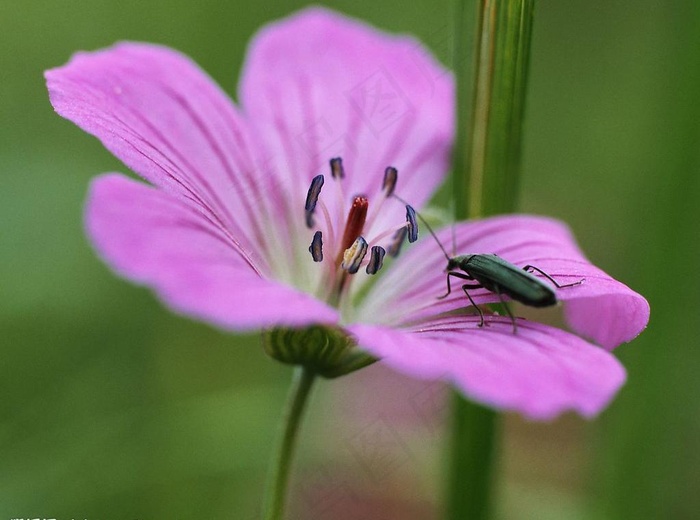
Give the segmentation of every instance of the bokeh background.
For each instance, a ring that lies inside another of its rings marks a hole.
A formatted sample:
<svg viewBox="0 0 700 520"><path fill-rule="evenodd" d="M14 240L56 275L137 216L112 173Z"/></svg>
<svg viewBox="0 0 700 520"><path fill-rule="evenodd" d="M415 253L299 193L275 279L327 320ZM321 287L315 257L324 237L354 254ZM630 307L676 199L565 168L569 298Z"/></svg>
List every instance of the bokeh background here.
<svg viewBox="0 0 700 520"><path fill-rule="evenodd" d="M159 42L187 52L233 96L247 42L259 26L305 5L299 1L242 2L165 0L0 0L0 518L160 519L165 518L256 519L271 444L291 371L265 358L256 336L234 336L167 312L148 291L115 278L94 255L82 232L82 204L90 178L101 171L126 171L99 143L53 113L46 94L41 71L65 63L73 51L95 49L123 39ZM608 519L696 518L700 507L700 287L698 274L700 205L700 8L695 0L539 1L536 7L524 150L521 209L569 221L590 259L649 298L653 318L646 333L617 352L630 373L628 383L612 406L594 423L569 415L549 424L528 423L514 415L504 416L496 500L497 518ZM304 431L294 487L294 518L406 520L438 518L444 457L444 389L438 384L417 383L375 366L365 372L318 386ZM446 0L426 2L338 0L326 4L390 31L416 34L448 65L452 57L452 3Z"/></svg>

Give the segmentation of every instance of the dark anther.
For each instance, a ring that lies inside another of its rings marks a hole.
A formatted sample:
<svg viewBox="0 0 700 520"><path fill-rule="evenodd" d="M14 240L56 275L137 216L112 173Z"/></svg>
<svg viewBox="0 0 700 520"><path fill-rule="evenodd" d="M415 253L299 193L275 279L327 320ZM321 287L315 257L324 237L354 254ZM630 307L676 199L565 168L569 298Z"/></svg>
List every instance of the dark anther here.
<svg viewBox="0 0 700 520"><path fill-rule="evenodd" d="M359 269L361 263L367 252L368 244L362 236L359 236L354 242L351 247L347 249L344 253L343 261L341 267L347 270L349 274L355 274Z"/></svg>
<svg viewBox="0 0 700 520"><path fill-rule="evenodd" d="M386 197L390 197L393 195L397 182L398 172L396 168L390 166L385 169L385 171L382 188L385 191Z"/></svg>
<svg viewBox="0 0 700 520"><path fill-rule="evenodd" d="M394 234L392 242L388 249L388 254L392 257L397 257L399 254L408 232L406 227L403 227Z"/></svg>
<svg viewBox="0 0 700 520"><path fill-rule="evenodd" d="M322 231L316 231L313 238L311 245L308 249L312 256L314 262L321 262L323 259L323 252L322 248L323 244L322 239Z"/></svg>
<svg viewBox="0 0 700 520"><path fill-rule="evenodd" d="M308 191L305 204L305 210L308 211L313 212L317 203L322 187L324 183L324 175L318 175L313 179Z"/></svg>
<svg viewBox="0 0 700 520"><path fill-rule="evenodd" d="M408 240L411 244L416 241L418 237L418 229L415 210L409 205L406 205L406 218L408 222Z"/></svg>
<svg viewBox="0 0 700 520"><path fill-rule="evenodd" d="M320 193L324 183L324 179L323 175L317 175L312 181L308 191L305 204L306 220L307 227L311 228L314 224L313 215Z"/></svg>
<svg viewBox="0 0 700 520"><path fill-rule="evenodd" d="M370 254L371 254L369 262L366 268L366 273L370 275L376 274L381 268L383 264L383 259L385 255L386 251L380 246L372 246Z"/></svg>
<svg viewBox="0 0 700 520"><path fill-rule="evenodd" d="M331 174L334 179L341 179L345 177L344 169L342 163L341 157L331 158L330 161Z"/></svg>

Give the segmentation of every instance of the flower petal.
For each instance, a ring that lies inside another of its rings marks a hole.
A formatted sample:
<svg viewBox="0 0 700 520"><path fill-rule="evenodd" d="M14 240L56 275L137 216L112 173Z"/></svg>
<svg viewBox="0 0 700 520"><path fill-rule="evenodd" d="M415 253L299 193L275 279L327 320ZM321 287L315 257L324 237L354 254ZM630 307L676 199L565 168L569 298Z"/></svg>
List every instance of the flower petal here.
<svg viewBox="0 0 700 520"><path fill-rule="evenodd" d="M400 173L398 192L418 207L430 196L448 169L449 151L453 135L453 82L451 74L434 60L417 41L409 37L388 35L361 23L320 8L309 8L294 16L266 27L254 39L249 50L240 87L241 103L273 156L269 159L282 186L302 202L312 177L329 171L328 160L340 155L347 172L344 188L346 195L365 194L372 201L381 188L384 169L390 165L398 168ZM378 230L388 221L398 225L403 219L404 208L395 203L388 211L382 211L382 220L376 223ZM346 218L333 197L327 199L331 215Z"/></svg>
<svg viewBox="0 0 700 520"><path fill-rule="evenodd" d="M179 199L118 174L107 174L93 181L86 208L86 218L88 233L101 256L119 273L130 279L152 287L169 307L179 312L227 329L244 330L278 325L301 326L313 323L337 323L337 312L309 295L261 277L234 245L234 240L226 230Z"/></svg>
<svg viewBox="0 0 700 520"><path fill-rule="evenodd" d="M519 215L510 215L457 224L455 228L456 250L461 254L496 254L519 267L531 264L541 269L562 285L586 279L581 285L557 289L557 298L565 302L565 313L573 329L609 349L632 339L641 332L648 322L649 306L644 298L590 263L579 249L570 231L564 224L549 218ZM452 295L442 300L436 298L446 293L445 257L434 240L423 232L423 240L409 250L373 288L360 319L373 319L376 324L379 315L383 324L408 323L427 319L439 313L448 312L467 306L469 302L454 280ZM498 296L484 289L473 289L468 292L477 304L498 302ZM446 246L452 242L452 229L446 228L437 233L440 242Z"/></svg>
<svg viewBox="0 0 700 520"><path fill-rule="evenodd" d="M598 282L594 288L585 287L589 296L580 296L568 300L564 306L564 310L567 321L573 330L592 339L604 347L610 350L625 342L631 341L645 329L649 321L650 309L648 302L640 295L618 282L616 286L609 288L607 292L603 284ZM611 293L616 295L610 298Z"/></svg>
<svg viewBox="0 0 700 520"><path fill-rule="evenodd" d="M530 419L549 420L568 410L573 410L586 417L593 417L605 407L625 381L625 371L616 358L603 349L590 344L572 334L541 324L519 320L518 334L513 334L510 321L503 317L489 317L487 326L478 329L475 322L452 317L436 322L428 329L415 330L411 332L376 326L352 325L348 329L358 340L359 345L380 358L389 366L408 375L425 379L444 379L452 382L471 399L499 409L518 411Z"/></svg>
<svg viewBox="0 0 700 520"><path fill-rule="evenodd" d="M248 135L247 127L228 98L211 79L188 58L170 49L150 44L123 43L102 51L76 54L67 65L46 72L47 83L52 104L57 112L100 139L105 147L132 169L150 182L185 201L224 224L233 231L247 249L256 250L265 241L265 231L258 226L257 202L265 188L255 174L254 157L258 154ZM259 254L256 261L265 269L265 254Z"/></svg>

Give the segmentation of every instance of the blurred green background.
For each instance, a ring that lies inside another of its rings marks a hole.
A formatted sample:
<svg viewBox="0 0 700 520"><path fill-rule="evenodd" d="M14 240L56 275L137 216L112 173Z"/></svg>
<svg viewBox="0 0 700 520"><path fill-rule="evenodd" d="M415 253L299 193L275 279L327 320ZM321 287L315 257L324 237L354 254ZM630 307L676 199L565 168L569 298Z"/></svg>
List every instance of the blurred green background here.
<svg viewBox="0 0 700 520"><path fill-rule="evenodd" d="M82 232L82 205L89 179L99 172L125 170L98 142L52 113L41 71L63 64L76 49L97 49L122 39L162 42L189 54L233 96L248 39L265 22L288 14L306 4L295 1L252 2L107 0L0 0L0 230L0 518L35 517L66 519L256 518L268 455L291 371L264 357L257 338L228 335L167 312L148 291L115 278L94 255ZM653 322L640 338L617 352L630 373L628 383L612 406L593 424L569 415L551 424L530 424L513 415L505 418L496 508L499 519L559 519L696 518L700 507L700 387L698 239L700 216L700 8L696 1L542 1L537 2L524 145L523 211L552 215L570 223L590 259L650 299ZM362 374L319 385L305 429L295 486L295 518L437 519L441 489L443 389L437 384L418 384L374 367ZM452 58L451 2L335 1L326 4L388 30L416 34L447 64Z"/></svg>

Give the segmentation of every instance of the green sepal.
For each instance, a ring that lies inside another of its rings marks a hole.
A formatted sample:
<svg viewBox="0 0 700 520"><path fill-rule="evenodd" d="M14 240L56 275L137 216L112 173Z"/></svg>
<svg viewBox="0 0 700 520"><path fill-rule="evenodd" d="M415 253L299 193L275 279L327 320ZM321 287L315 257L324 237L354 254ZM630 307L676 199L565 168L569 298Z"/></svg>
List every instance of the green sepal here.
<svg viewBox="0 0 700 520"><path fill-rule="evenodd" d="M308 327L298 329L277 327L263 332L263 346L266 353L274 359L286 364L301 365L326 378L336 378L372 364L378 359L359 349L353 337L341 328L321 325L313 325Z"/></svg>

